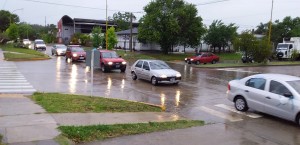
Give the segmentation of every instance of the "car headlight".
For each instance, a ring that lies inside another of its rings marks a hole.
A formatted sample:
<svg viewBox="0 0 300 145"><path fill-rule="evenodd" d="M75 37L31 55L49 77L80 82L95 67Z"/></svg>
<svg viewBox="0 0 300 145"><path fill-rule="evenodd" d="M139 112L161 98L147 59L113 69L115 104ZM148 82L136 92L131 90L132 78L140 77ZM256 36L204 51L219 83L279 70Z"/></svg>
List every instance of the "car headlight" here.
<svg viewBox="0 0 300 145"><path fill-rule="evenodd" d="M127 63L125 61L121 63L124 65Z"/></svg>
<svg viewBox="0 0 300 145"><path fill-rule="evenodd" d="M195 59L190 59L192 61Z"/></svg>
<svg viewBox="0 0 300 145"><path fill-rule="evenodd" d="M73 57L77 57L78 55L77 54L73 54Z"/></svg>
<svg viewBox="0 0 300 145"><path fill-rule="evenodd" d="M187 60L187 58L184 59Z"/></svg>
<svg viewBox="0 0 300 145"><path fill-rule="evenodd" d="M108 62L108 65L112 65L114 63L112 62Z"/></svg>
<svg viewBox="0 0 300 145"><path fill-rule="evenodd" d="M162 75L159 77L163 78L167 78L167 76L166 75Z"/></svg>
<svg viewBox="0 0 300 145"><path fill-rule="evenodd" d="M177 76L175 77L181 77L181 74L179 73L175 75Z"/></svg>

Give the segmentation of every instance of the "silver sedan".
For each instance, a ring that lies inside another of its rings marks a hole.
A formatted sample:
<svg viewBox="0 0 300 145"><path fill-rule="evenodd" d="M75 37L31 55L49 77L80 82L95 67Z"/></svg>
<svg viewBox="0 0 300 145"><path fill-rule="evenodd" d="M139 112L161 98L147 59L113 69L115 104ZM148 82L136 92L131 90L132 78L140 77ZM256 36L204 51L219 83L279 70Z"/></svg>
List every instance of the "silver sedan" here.
<svg viewBox="0 0 300 145"><path fill-rule="evenodd" d="M57 55L57 56L61 55L65 55L66 53L67 46L63 44L56 44L52 46L51 53L53 55Z"/></svg>
<svg viewBox="0 0 300 145"><path fill-rule="evenodd" d="M172 69L164 62L159 60L138 60L132 65L131 69L132 79L135 80L139 78L140 79L142 79L150 81L153 85L157 85L159 83L165 83L178 84L181 79L181 75L179 72Z"/></svg>
<svg viewBox="0 0 300 145"><path fill-rule="evenodd" d="M235 108L239 111L246 111L250 108L257 111L265 113L282 118L288 120L293 121L300 125L300 78L293 76L278 74L259 74L255 75L252 75L239 80L233 80L228 83L228 87L227 96L229 100L235 103Z"/></svg>

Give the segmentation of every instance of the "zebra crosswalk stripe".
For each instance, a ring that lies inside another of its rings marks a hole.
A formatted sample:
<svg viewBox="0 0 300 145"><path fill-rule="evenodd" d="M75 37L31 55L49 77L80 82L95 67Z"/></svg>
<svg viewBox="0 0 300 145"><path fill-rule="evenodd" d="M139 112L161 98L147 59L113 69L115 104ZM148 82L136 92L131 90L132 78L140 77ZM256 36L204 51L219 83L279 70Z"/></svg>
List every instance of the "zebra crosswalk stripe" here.
<svg viewBox="0 0 300 145"><path fill-rule="evenodd" d="M214 110L204 106L201 106L200 108L201 110L206 112L212 115L228 120L232 122L242 121L243 120L242 118L234 117L230 115Z"/></svg>
<svg viewBox="0 0 300 145"><path fill-rule="evenodd" d="M224 104L216 104L218 105L213 105L215 106L229 111L239 114L247 116L251 118L258 118L263 117L261 115L249 112L243 112L237 111L234 107L228 106Z"/></svg>

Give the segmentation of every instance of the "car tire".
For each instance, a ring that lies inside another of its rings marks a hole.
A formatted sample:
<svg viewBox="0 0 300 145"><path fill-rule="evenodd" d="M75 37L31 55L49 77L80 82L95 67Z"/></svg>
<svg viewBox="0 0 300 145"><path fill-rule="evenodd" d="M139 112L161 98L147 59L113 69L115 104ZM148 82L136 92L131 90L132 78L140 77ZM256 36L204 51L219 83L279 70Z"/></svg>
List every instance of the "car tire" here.
<svg viewBox="0 0 300 145"><path fill-rule="evenodd" d="M123 74L126 70L126 68L122 69L120 69Z"/></svg>
<svg viewBox="0 0 300 145"><path fill-rule="evenodd" d="M133 80L136 80L137 78L137 76L134 71L133 73L132 71L131 75Z"/></svg>
<svg viewBox="0 0 300 145"><path fill-rule="evenodd" d="M176 82L175 84L174 82L174 85L178 85L179 83L180 82Z"/></svg>
<svg viewBox="0 0 300 145"><path fill-rule="evenodd" d="M247 111L249 109L246 101L244 98L245 97L239 96L235 99L235 102L234 100L236 110L243 112Z"/></svg>
<svg viewBox="0 0 300 145"><path fill-rule="evenodd" d="M151 79L151 84L155 86L158 84L156 77L153 76Z"/></svg>
<svg viewBox="0 0 300 145"><path fill-rule="evenodd" d="M214 60L210 63L215 64L216 62L216 60Z"/></svg>
<svg viewBox="0 0 300 145"><path fill-rule="evenodd" d="M101 67L102 72L105 72L103 73L107 72L107 70L104 65L103 63Z"/></svg>
<svg viewBox="0 0 300 145"><path fill-rule="evenodd" d="M66 55L65 59L66 63L68 61L68 57Z"/></svg>
<svg viewBox="0 0 300 145"><path fill-rule="evenodd" d="M200 61L196 61L196 65L199 65L200 63Z"/></svg>
<svg viewBox="0 0 300 145"><path fill-rule="evenodd" d="M295 121L298 126L300 126L300 113L298 113L297 117L296 115L296 120Z"/></svg>

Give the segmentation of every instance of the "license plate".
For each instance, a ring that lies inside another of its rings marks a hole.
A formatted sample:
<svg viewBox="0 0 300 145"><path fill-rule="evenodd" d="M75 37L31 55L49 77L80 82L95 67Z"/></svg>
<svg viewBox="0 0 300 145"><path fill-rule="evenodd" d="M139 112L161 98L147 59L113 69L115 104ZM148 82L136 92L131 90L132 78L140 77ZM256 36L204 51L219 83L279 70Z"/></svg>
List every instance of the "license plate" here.
<svg viewBox="0 0 300 145"><path fill-rule="evenodd" d="M120 66L121 65L116 65L116 68L119 68Z"/></svg>
<svg viewBox="0 0 300 145"><path fill-rule="evenodd" d="M175 82L175 78L171 78L170 80L171 82Z"/></svg>
<svg viewBox="0 0 300 145"><path fill-rule="evenodd" d="M79 59L84 59L84 57L79 57Z"/></svg>

